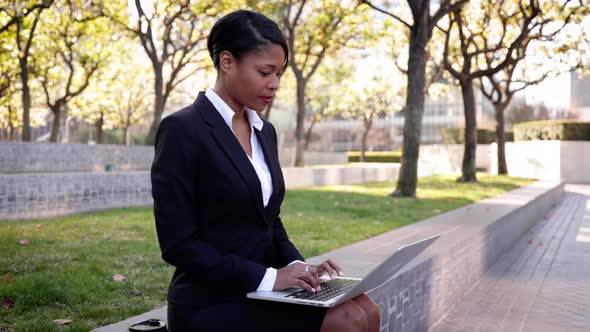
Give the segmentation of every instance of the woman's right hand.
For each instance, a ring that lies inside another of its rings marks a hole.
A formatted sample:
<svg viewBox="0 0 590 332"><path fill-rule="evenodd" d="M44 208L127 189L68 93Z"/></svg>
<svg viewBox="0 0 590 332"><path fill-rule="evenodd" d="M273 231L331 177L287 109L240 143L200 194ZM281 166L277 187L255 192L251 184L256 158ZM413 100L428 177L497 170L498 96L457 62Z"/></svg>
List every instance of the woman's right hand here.
<svg viewBox="0 0 590 332"><path fill-rule="evenodd" d="M320 286L319 273L315 267L302 263L293 263L277 270L277 274L273 290L282 290L291 287L300 287L309 291L314 292L320 290Z"/></svg>

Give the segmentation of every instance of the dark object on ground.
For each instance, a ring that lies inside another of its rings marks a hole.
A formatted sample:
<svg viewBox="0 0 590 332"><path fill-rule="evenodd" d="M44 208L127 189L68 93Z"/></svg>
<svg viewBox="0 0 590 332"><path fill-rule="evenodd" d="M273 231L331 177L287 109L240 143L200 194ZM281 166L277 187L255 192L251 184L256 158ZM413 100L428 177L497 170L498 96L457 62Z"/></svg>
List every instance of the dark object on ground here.
<svg viewBox="0 0 590 332"><path fill-rule="evenodd" d="M167 331L166 322L156 319L148 319L148 320L137 323L130 326L129 331L135 332L142 331L163 332Z"/></svg>

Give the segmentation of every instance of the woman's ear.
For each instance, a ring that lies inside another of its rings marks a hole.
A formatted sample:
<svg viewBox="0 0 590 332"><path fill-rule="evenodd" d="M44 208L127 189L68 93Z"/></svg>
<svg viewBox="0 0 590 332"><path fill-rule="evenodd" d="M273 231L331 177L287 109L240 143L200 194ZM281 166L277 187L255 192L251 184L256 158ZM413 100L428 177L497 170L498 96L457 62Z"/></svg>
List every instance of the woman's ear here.
<svg viewBox="0 0 590 332"><path fill-rule="evenodd" d="M235 59L231 53L227 51L222 51L219 55L219 67L220 71L226 73L230 73L233 68L235 61Z"/></svg>

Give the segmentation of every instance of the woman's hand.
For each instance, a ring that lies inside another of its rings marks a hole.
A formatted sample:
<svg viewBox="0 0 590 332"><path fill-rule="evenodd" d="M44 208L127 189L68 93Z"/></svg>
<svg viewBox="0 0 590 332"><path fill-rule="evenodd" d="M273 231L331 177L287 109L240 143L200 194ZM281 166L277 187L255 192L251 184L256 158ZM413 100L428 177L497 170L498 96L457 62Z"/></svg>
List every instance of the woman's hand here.
<svg viewBox="0 0 590 332"><path fill-rule="evenodd" d="M338 265L330 259L328 259L322 263L314 266L320 276L321 276L327 273L328 274L330 278L332 278L336 276L344 276L342 270L339 265Z"/></svg>
<svg viewBox="0 0 590 332"><path fill-rule="evenodd" d="M319 284L320 283L318 270L313 266L302 263L295 263L276 270L277 274L273 290L282 290L291 287L300 287L309 291L314 292L320 289Z"/></svg>

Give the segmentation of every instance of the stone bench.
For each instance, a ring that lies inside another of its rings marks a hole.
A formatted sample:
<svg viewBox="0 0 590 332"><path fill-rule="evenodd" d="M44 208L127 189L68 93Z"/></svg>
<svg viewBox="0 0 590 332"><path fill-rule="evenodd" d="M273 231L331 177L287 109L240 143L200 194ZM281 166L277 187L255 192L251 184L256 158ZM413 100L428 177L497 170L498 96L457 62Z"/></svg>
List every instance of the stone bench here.
<svg viewBox="0 0 590 332"><path fill-rule="evenodd" d="M558 203L563 192L563 184L558 182L540 181L528 186L451 211L425 220L310 259L314 263L330 257L338 261L348 275L362 277L376 265L401 246L436 234L443 233L440 239L404 268L393 278L380 287L370 292L369 296L379 304L382 312L382 331L424 331L441 319L460 301L463 296L497 260L507 250L552 208Z"/></svg>
<svg viewBox="0 0 590 332"><path fill-rule="evenodd" d="M563 183L552 181L538 181L528 186L451 211L430 218L309 259L314 264L329 258L336 260L348 276L362 277L399 247L442 232L441 238L382 286L369 292L369 296L378 303L382 313L381 331L425 331L444 317L460 301L463 296L496 261L507 250L537 222L544 219L545 214L559 202L564 189ZM166 307L95 330L102 332L126 331L131 324L150 318L166 319Z"/></svg>

